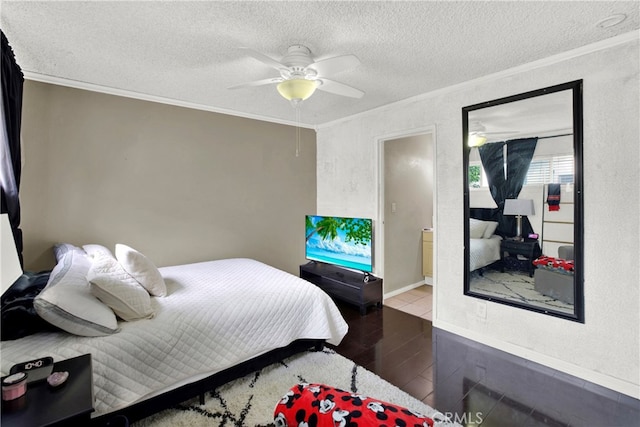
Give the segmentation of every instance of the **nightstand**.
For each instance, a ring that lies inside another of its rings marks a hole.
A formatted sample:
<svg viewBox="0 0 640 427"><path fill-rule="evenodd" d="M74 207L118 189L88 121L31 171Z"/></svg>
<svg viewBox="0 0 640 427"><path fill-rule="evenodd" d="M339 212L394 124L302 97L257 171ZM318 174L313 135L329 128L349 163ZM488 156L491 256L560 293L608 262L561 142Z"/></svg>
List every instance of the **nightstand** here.
<svg viewBox="0 0 640 427"><path fill-rule="evenodd" d="M515 256L520 255L525 257L528 261L529 276L532 277L535 269L533 261L540 256L542 252L537 240L533 241L519 241L506 239L501 241L500 254L502 267L502 271L504 272L505 258L505 252L508 252L510 256Z"/></svg>
<svg viewBox="0 0 640 427"><path fill-rule="evenodd" d="M2 402L2 412L1 416L2 426L85 426L90 424L90 416L94 409L91 354L80 356L55 363L53 371L66 371L70 373L67 382L57 388L50 387L46 381L28 384L26 395L12 401Z"/></svg>

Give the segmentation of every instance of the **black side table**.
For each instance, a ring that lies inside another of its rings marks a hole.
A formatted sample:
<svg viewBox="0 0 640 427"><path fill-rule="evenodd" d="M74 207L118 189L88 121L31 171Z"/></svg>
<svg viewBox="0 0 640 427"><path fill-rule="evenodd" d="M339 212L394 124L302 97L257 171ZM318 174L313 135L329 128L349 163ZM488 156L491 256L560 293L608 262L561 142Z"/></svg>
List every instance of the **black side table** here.
<svg viewBox="0 0 640 427"><path fill-rule="evenodd" d="M70 373L66 382L57 388L50 387L46 381L28 384L26 395L13 401L2 402L2 411L1 416L2 426L86 426L90 424L90 416L94 409L93 385L92 376L92 363L90 353L55 363L53 371L66 371Z"/></svg>
<svg viewBox="0 0 640 427"><path fill-rule="evenodd" d="M537 240L533 241L521 241L504 239L501 242L500 254L501 258L502 271L504 272L504 264L505 252L508 252L512 256L522 255L528 259L528 264L529 276L532 277L535 269L533 261L540 256L542 252Z"/></svg>

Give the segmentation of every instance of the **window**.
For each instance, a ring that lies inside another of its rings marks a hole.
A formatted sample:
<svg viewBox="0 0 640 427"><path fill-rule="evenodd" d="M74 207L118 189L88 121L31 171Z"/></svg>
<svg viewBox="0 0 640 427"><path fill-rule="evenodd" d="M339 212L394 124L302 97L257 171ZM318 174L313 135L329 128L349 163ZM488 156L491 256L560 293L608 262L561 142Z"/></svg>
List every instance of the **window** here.
<svg viewBox="0 0 640 427"><path fill-rule="evenodd" d="M524 185L556 183L565 184L574 182L574 158L570 155L563 156L541 157L533 159L531 163L525 179ZM480 162L472 162L469 166L469 184L470 188L488 187L487 178Z"/></svg>
<svg viewBox="0 0 640 427"><path fill-rule="evenodd" d="M560 183L562 184L574 182L574 159L570 154L565 156L557 156L545 158L534 158L531 163L525 180L524 185L535 184Z"/></svg>
<svg viewBox="0 0 640 427"><path fill-rule="evenodd" d="M482 167L479 165L470 165L469 168L469 186L472 188L480 188L481 186L481 177Z"/></svg>

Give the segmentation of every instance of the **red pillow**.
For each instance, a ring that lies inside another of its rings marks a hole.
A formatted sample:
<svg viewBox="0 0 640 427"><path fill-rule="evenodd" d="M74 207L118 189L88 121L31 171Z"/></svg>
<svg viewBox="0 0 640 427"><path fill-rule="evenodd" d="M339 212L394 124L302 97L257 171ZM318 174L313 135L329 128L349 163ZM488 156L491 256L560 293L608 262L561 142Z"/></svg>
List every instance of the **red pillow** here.
<svg viewBox="0 0 640 427"><path fill-rule="evenodd" d="M381 426L432 427L434 423L432 419L397 405L345 391L322 384L298 384L290 389L288 393L279 401L274 410L274 422L277 427L291 426L296 427L304 423L310 427L334 427Z"/></svg>

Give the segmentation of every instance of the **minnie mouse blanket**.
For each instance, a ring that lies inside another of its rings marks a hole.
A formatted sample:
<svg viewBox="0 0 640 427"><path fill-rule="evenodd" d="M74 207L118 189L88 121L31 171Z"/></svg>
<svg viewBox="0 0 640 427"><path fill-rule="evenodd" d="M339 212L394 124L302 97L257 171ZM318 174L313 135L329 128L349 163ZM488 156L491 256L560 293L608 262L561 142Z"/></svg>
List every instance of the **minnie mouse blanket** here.
<svg viewBox="0 0 640 427"><path fill-rule="evenodd" d="M277 404L274 411L274 422L277 427L296 427L300 426L317 427L399 426L414 427L431 427L435 424L432 419L397 405L345 391L321 384L298 384L290 389L284 397Z"/></svg>

